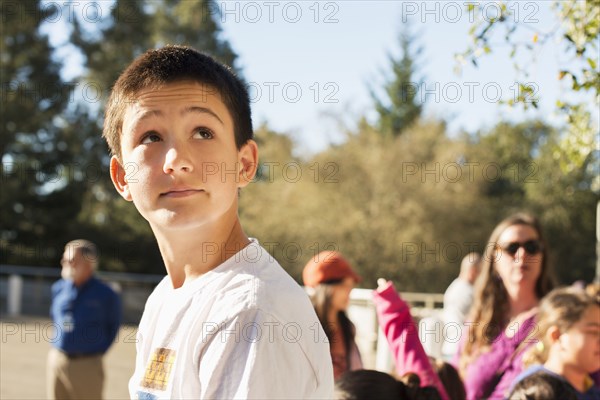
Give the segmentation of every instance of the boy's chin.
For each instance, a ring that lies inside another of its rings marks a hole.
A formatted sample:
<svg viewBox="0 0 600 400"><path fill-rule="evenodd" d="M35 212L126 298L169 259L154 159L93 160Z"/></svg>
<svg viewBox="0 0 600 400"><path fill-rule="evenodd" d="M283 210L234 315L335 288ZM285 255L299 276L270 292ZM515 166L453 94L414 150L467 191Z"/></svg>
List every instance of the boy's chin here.
<svg viewBox="0 0 600 400"><path fill-rule="evenodd" d="M161 210L154 213L148 218L146 218L154 231L158 230L163 231L171 231L176 230L178 231L200 229L205 228L217 219L213 216L198 214L194 215L177 213L167 210Z"/></svg>

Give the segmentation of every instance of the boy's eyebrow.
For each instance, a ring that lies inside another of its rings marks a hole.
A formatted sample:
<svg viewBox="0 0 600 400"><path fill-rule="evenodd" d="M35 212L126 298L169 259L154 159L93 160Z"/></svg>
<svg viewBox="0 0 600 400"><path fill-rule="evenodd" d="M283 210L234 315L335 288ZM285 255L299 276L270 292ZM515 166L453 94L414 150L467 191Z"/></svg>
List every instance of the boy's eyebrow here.
<svg viewBox="0 0 600 400"><path fill-rule="evenodd" d="M188 113L199 113L212 115L214 117L222 124L224 124L220 117L216 113L209 109L204 107L194 106L190 106L182 110L180 114L182 115ZM137 123L146 119L154 116L158 117L164 114L159 110L149 110L142 113L137 120Z"/></svg>
<svg viewBox="0 0 600 400"><path fill-rule="evenodd" d="M224 124L220 117L214 112L208 108L196 106L191 106L182 110L181 114L190 113L190 112L197 113L205 113L213 116L222 124Z"/></svg>
<svg viewBox="0 0 600 400"><path fill-rule="evenodd" d="M144 112L137 118L136 124L137 123L138 123L153 116L157 116L157 117L162 115L162 112L158 110L149 110Z"/></svg>

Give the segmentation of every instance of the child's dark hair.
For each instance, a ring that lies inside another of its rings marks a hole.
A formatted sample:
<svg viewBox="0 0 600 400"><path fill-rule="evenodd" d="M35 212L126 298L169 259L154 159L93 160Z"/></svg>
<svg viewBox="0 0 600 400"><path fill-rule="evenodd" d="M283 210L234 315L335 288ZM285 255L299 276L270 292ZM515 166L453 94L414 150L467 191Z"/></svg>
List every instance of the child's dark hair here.
<svg viewBox="0 0 600 400"><path fill-rule="evenodd" d="M524 378L515 385L508 397L509 400L553 400L557 399L564 400L578 400L577 391L566 381L559 376L542 371L538 371Z"/></svg>
<svg viewBox="0 0 600 400"><path fill-rule="evenodd" d="M408 384L397 380L390 375L385 373L373 370L356 370L346 372L336 381L335 388L334 398L338 400L360 400L365 399L398 400L437 400L441 399L436 389L432 387L419 387L420 382L417 375L416 379L411 375L410 379L407 378Z"/></svg>
<svg viewBox="0 0 600 400"><path fill-rule="evenodd" d="M232 69L218 62L210 56L184 46L166 46L161 48L147 51L131 63L120 76L114 85L106 107L103 134L113 155L121 159L121 139L124 115L127 105L134 101L140 91L150 89L157 89L166 84L187 81L196 82L205 86L207 93L218 94L230 113L233 121L235 142L238 149L249 140L253 138L253 133L249 95L245 85L241 79L236 76Z"/></svg>
<svg viewBox="0 0 600 400"><path fill-rule="evenodd" d="M456 368L455 368L450 364L440 359L429 357L430 363L436 372L446 391L451 400L466 400L466 391L462 380Z"/></svg>

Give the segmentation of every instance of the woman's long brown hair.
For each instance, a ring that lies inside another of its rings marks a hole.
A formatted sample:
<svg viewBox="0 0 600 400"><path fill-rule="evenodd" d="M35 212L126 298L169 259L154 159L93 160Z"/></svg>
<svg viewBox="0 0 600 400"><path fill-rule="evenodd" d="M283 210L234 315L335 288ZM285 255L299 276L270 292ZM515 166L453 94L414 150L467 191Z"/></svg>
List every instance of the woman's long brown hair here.
<svg viewBox="0 0 600 400"><path fill-rule="evenodd" d="M483 254L481 273L476 283L474 304L470 313L469 335L461 355L459 367L463 375L468 363L488 348L491 343L500 333L508 322L507 318L509 311L508 293L495 268L497 243L502 233L509 227L517 225L524 225L532 227L536 232L542 245L542 257L541 272L536 284L536 296L540 299L550 292L554 286L547 260L547 246L538 220L529 214L519 213L502 220L494 229L489 239Z"/></svg>
<svg viewBox="0 0 600 400"><path fill-rule="evenodd" d="M331 306L331 300L333 295L334 285L340 283L338 282L317 285L310 296L311 302L314 308L318 318L329 341L330 346L334 339L332 329L334 321L329 321L328 317ZM355 337L355 331L352 323L344 311L338 312L338 320L344 341L344 345L346 353L346 358L347 366L350 367L350 360L351 350Z"/></svg>

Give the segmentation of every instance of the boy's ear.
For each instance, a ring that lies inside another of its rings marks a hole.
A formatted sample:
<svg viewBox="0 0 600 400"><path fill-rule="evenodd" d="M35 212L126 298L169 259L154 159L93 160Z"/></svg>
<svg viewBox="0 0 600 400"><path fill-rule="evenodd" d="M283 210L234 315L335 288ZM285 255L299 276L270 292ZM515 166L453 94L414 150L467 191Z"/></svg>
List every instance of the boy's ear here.
<svg viewBox="0 0 600 400"><path fill-rule="evenodd" d="M110 163L110 175L114 186L117 191L124 199L128 201L132 201L129 185L126 178L126 172L119 161L116 156L112 156Z"/></svg>
<svg viewBox="0 0 600 400"><path fill-rule="evenodd" d="M249 183L250 183L256 174L258 166L258 148L256 142L253 140L248 140L240 149L238 152L239 172L239 187L245 187Z"/></svg>

